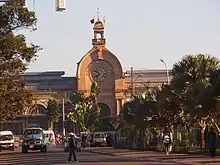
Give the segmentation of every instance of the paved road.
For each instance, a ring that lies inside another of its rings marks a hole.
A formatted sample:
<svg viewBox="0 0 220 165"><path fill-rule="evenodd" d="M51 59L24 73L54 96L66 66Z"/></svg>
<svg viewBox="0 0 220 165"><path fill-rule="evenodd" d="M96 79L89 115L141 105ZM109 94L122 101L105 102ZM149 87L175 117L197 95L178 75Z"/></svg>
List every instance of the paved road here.
<svg viewBox="0 0 220 165"><path fill-rule="evenodd" d="M3 165L64 165L68 163L65 163L67 159L67 153L61 152L49 152L45 154L44 153L36 152L31 152L26 154L18 153L10 153L6 155L1 155L0 153L0 164ZM130 158L126 158L118 156L114 156L102 155L95 153L82 152L77 154L79 162L79 163L76 164L83 165L110 165L114 164L123 165L176 165L176 163L161 162L161 160L149 160L151 159L145 160L135 160Z"/></svg>
<svg viewBox="0 0 220 165"><path fill-rule="evenodd" d="M126 149L117 149L110 147L102 148L104 147L100 148L86 148L85 151L94 153L98 154L105 154L109 155L120 156L122 157L136 159L144 161L146 160L149 163L155 162L159 162L160 165L162 162L166 162L166 164L169 164L170 162L182 164L195 165L220 165L220 157L218 156L214 158L211 158L207 155L184 154L178 154L172 153L168 156L163 153L163 152L143 151L138 151Z"/></svg>

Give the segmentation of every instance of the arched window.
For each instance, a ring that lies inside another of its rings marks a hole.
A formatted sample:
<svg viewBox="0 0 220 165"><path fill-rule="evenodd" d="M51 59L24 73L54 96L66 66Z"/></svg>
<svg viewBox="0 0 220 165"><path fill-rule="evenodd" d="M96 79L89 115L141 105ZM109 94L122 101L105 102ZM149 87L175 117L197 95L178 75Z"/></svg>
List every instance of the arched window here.
<svg viewBox="0 0 220 165"><path fill-rule="evenodd" d="M102 41L102 37L101 33L96 33L96 36L97 42L101 42Z"/></svg>
<svg viewBox="0 0 220 165"><path fill-rule="evenodd" d="M42 105L38 104L32 108L31 113L32 114L39 114L46 115L46 108Z"/></svg>
<svg viewBox="0 0 220 165"><path fill-rule="evenodd" d="M100 117L104 117L109 116L111 115L111 111L108 105L104 103L98 103L99 106L101 110L100 111Z"/></svg>
<svg viewBox="0 0 220 165"><path fill-rule="evenodd" d="M45 107L41 105L37 105L38 114L41 114L46 115L46 108Z"/></svg>

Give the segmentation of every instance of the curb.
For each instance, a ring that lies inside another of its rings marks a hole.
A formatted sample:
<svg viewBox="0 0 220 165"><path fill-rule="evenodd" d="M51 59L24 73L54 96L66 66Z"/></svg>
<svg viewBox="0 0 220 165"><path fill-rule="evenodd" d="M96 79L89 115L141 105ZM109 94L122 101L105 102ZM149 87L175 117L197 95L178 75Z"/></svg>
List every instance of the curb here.
<svg viewBox="0 0 220 165"><path fill-rule="evenodd" d="M118 156L118 155L114 153L104 152L99 151L87 150L81 150L85 152L96 153L104 155L114 156Z"/></svg>
<svg viewBox="0 0 220 165"><path fill-rule="evenodd" d="M115 156L119 156L133 159L140 160L144 158L145 157L140 157L128 156L122 155L115 153L103 152L99 151L85 150L84 151L86 152L95 153L103 155ZM147 158L150 160L156 160L158 159L152 158Z"/></svg>
<svg viewBox="0 0 220 165"><path fill-rule="evenodd" d="M163 162L172 163L177 163L183 165L194 165L189 163L184 163L178 160L174 161L170 160L171 161L165 160L163 160L155 158L149 158L149 157L147 158L143 157L139 157L129 156L121 155L114 153L105 152L89 150L82 150L85 152L95 153L103 155L116 156L126 157L129 158L137 160L142 160L146 159L154 161L152 160L159 160Z"/></svg>

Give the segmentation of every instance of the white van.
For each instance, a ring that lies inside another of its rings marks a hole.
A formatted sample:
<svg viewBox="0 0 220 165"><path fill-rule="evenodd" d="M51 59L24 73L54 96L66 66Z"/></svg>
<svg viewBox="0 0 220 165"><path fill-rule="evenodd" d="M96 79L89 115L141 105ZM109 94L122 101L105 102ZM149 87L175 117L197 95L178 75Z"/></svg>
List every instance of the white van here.
<svg viewBox="0 0 220 165"><path fill-rule="evenodd" d="M53 130L45 130L43 131L45 139L46 140L48 144L52 145L56 145L55 141L56 139L55 138L55 134Z"/></svg>
<svg viewBox="0 0 220 165"><path fill-rule="evenodd" d="M0 131L0 151L3 149L10 150L14 151L15 148L14 143L14 137L12 132L10 131Z"/></svg>
<svg viewBox="0 0 220 165"><path fill-rule="evenodd" d="M91 145L98 146L106 146L107 142L106 144L106 134L103 132L93 132L91 136L93 143L92 141L93 144Z"/></svg>

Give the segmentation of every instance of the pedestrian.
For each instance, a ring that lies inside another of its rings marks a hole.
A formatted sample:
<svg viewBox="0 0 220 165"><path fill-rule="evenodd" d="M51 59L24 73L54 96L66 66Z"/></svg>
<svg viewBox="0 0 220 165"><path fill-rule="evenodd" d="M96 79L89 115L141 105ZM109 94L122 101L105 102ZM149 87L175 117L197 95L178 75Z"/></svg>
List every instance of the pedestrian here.
<svg viewBox="0 0 220 165"><path fill-rule="evenodd" d="M170 131L166 128L163 135L163 141L165 150L165 154L168 155L169 155L170 149L170 147L172 143L171 135Z"/></svg>
<svg viewBox="0 0 220 165"><path fill-rule="evenodd" d="M213 127L211 127L209 132L208 135L208 144L210 157L214 157L215 155L216 150L216 146L217 134L215 132Z"/></svg>
<svg viewBox="0 0 220 165"><path fill-rule="evenodd" d="M51 133L49 136L49 144L53 144L53 138Z"/></svg>
<svg viewBox="0 0 220 165"><path fill-rule="evenodd" d="M87 147L87 138L86 134L83 134L82 137L82 147L85 148Z"/></svg>
<svg viewBox="0 0 220 165"><path fill-rule="evenodd" d="M72 133L70 133L69 136L70 136L68 142L69 144L68 145L69 155L67 163L70 163L74 162L72 160L72 156L75 162L78 162L76 158L76 146L75 135Z"/></svg>

